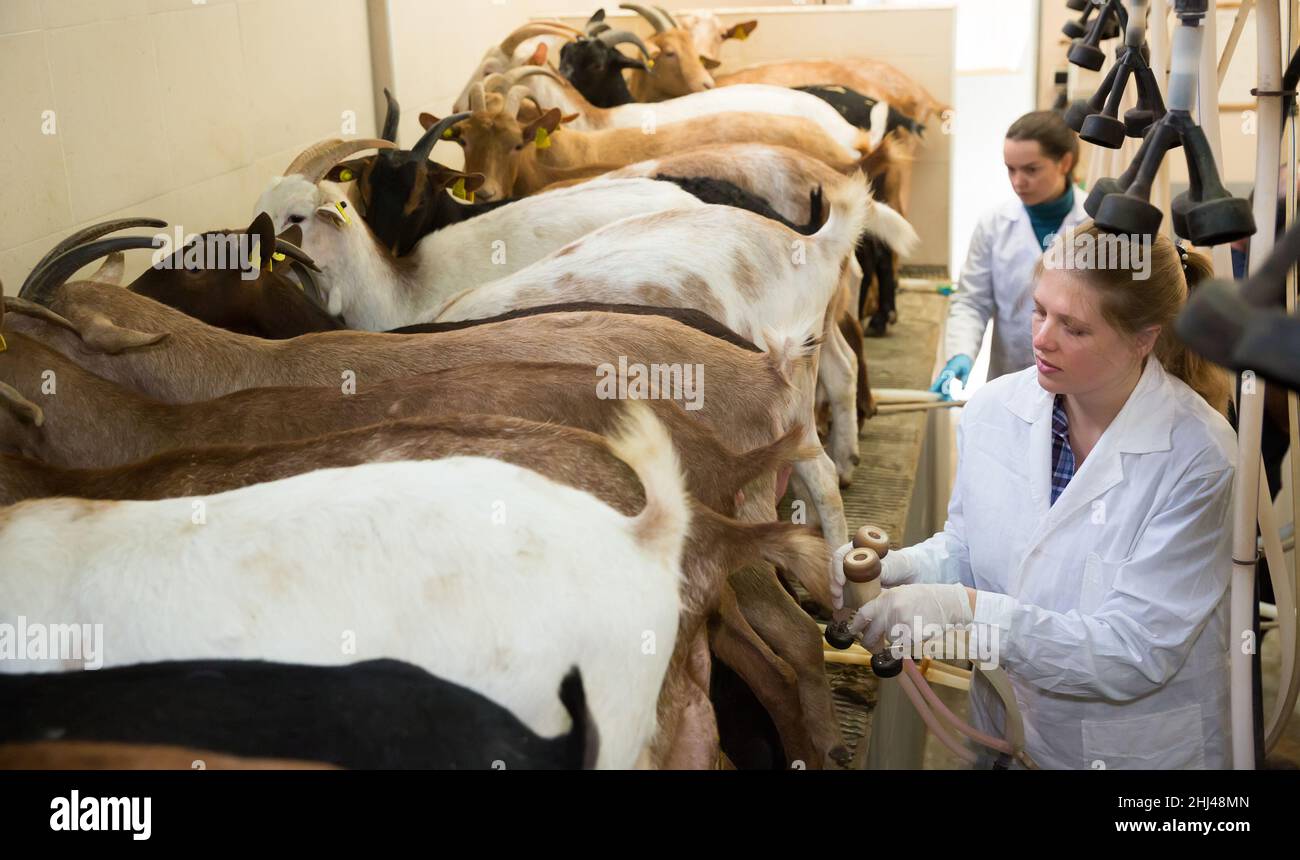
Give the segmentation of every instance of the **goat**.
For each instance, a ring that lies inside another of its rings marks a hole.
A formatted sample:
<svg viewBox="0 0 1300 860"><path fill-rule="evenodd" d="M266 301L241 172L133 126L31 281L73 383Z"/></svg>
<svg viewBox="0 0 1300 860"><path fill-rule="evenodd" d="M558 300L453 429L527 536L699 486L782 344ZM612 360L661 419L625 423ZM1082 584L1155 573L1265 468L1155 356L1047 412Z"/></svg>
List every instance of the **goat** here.
<svg viewBox="0 0 1300 860"><path fill-rule="evenodd" d="M857 58L847 58L838 60L822 60L771 62L754 65L718 78L718 85L723 88L741 84L760 83L790 87L840 86L888 104L902 114L923 125L934 119L947 119L951 108L935 99L927 90L895 67L881 61ZM892 183L898 186L897 195L886 198L906 216L911 182L910 160L902 160L890 169L893 174ZM915 155L920 138L901 127L892 132L909 155Z"/></svg>
<svg viewBox="0 0 1300 860"><path fill-rule="evenodd" d="M745 83L761 83L789 87L836 85L852 89L864 95L887 103L905 115L923 124L942 117L951 108L933 97L926 89L902 71L883 61L860 58L844 58L835 60L771 61L752 65L718 77L716 81L719 88Z"/></svg>
<svg viewBox="0 0 1300 860"><path fill-rule="evenodd" d="M923 137L925 126L883 101L871 98L849 88L837 85L795 86L794 91L804 92L824 101L832 107L849 123L864 130L878 130L881 135L902 127L919 138ZM756 85L735 84L731 88ZM884 105L884 116L882 117L882 105Z"/></svg>
<svg viewBox="0 0 1300 860"><path fill-rule="evenodd" d="M321 763L293 760L240 758L206 750L160 745L123 744L74 741L35 741L26 743L0 744L0 770L39 770L78 771L101 770L216 770L331 770L336 768Z"/></svg>
<svg viewBox="0 0 1300 860"><path fill-rule="evenodd" d="M453 111L462 111L467 109L470 88L476 83L491 74L504 72L514 66L517 52L526 44L535 44L534 40L556 38L564 42L577 37L581 31L557 21L527 23L511 32L500 44L489 48L454 102Z"/></svg>
<svg viewBox="0 0 1300 860"><path fill-rule="evenodd" d="M364 220L378 244L395 256L405 256L415 249L415 243L436 230L466 221L515 201L510 198L488 202L455 203L446 191L447 181L455 181L462 193L471 196L484 179L479 174L467 175L428 160L428 143L441 137L445 130L465 115L457 115L437 121L428 114L420 114L426 133L412 150L384 150L373 156L353 159L330 168L324 179L338 182L355 180L357 193L364 208ZM781 220L766 203L733 186L714 182L706 185L677 183L693 195L706 202L738 206ZM286 202L292 183L283 194L271 194L262 203L274 209ZM583 201L578 208L594 214L599 210L600 200ZM508 233L495 237L508 244L513 244ZM556 222L552 212L544 223ZM390 110L397 111L396 101L391 101Z"/></svg>
<svg viewBox="0 0 1300 860"><path fill-rule="evenodd" d="M722 65L719 56L723 42L730 39L745 40L758 27L758 21L753 19L725 27L718 16L710 12L700 12L690 13L678 12L675 18L681 28L690 32L695 45L696 52L705 68L711 71Z"/></svg>
<svg viewBox="0 0 1300 860"><path fill-rule="evenodd" d="M507 463L471 457L326 469L208 497L145 502L95 502L65 498L24 503L0 510L0 566L27 574L0 580L0 620L94 618L113 638L104 665L217 658L332 664L343 662L340 638L355 644L356 658L386 657L407 661L500 703L538 734L554 737L568 728L569 718L555 696L554 679L579 665L600 737L599 767L627 768L639 761L656 733L656 703L676 637L684 587L718 588L721 584L683 584L680 560L691 515L671 440L649 410L631 403L626 428L610 445L643 485L647 503L630 519L587 494ZM0 660L0 674L51 670L44 660ZM201 503L206 524L195 525L196 503Z"/></svg>
<svg viewBox="0 0 1300 860"><path fill-rule="evenodd" d="M571 720L571 730L556 738L540 738L509 711L472 690L433 675L416 666L393 660L372 660L337 666L279 664L257 660L193 660L122 666L97 671L0 675L0 696L16 705L0 712L0 742L39 741L56 736L62 740L181 746L258 759L286 759L327 763L351 769L580 769L595 766L600 736L586 705L581 673L575 668L560 683L558 696Z"/></svg>
<svg viewBox="0 0 1300 860"><path fill-rule="evenodd" d="M726 89L691 93L653 104L625 103L607 109L599 107L587 100L582 92L549 68L529 65L516 68L502 74L500 80L510 87L523 86L536 104L559 108L571 130L594 131L613 128L638 128L642 130L722 113L739 112L805 118L815 123L847 153L873 150L883 138L888 110L887 104L877 107L875 132L868 126L860 129L843 117L834 107L818 97L787 88L759 84L734 86ZM485 85L497 79L489 78Z"/></svg>
<svg viewBox="0 0 1300 860"><path fill-rule="evenodd" d="M159 301L214 326L242 334L277 339L342 328L342 324L320 307L318 285L310 272L320 270L295 242L275 236L269 216L261 213L245 231L213 232L196 237L195 244L211 248L243 233L259 236L259 248L274 248L274 253L290 261L278 271L274 269L275 256L266 253L253 279L237 266L222 265L201 253L199 262L193 262L192 246L176 250L168 260L150 267L126 287L132 292ZM305 286L300 287L283 273L291 266L297 268ZM295 226L285 233L301 243L301 231Z"/></svg>
<svg viewBox="0 0 1300 860"><path fill-rule="evenodd" d="M695 196L670 183L636 179L591 183L522 200L426 234L407 257L395 258L379 246L367 223L345 217L339 207L347 198L341 186L327 181L313 183L301 174L279 178L260 196L255 208L271 215L277 226L299 225L303 230L303 250L321 266L317 282L329 313L341 317L349 327L382 331L428 320L433 310L453 294L515 272L589 232L626 217L668 209L704 206Z"/></svg>
<svg viewBox="0 0 1300 860"><path fill-rule="evenodd" d="M860 178L830 191L830 217L817 233L804 238L782 226L746 211L716 206L676 210L627 219L596 231L515 274L466 291L449 299L430 316L435 321L478 318L563 297L572 300L609 300L695 307L763 347L765 326L820 325L834 289L846 273L847 258L873 214L864 181ZM856 371L846 345L841 355L849 364L827 363L827 371L843 369L843 373L823 378L832 395L832 457L842 477L857 456ZM825 498L826 490L820 479L813 487L814 496ZM711 236L709 243L693 243L691 236ZM839 341L839 331L831 327L826 335ZM652 280L639 273L658 272Z"/></svg>
<svg viewBox="0 0 1300 860"><path fill-rule="evenodd" d="M519 116L519 107L528 92L523 86L512 86L505 97L495 89L509 84L504 76L491 78L471 89L471 116L455 125L454 140L464 145L466 171L486 176L479 193L486 200L510 195L527 196L555 182L609 170L649 158L697 147L743 142L786 146L802 150L847 174L855 171L862 161L858 149L846 147L826 133L819 124L800 116L728 111L655 126L655 134L647 134L640 128L621 127L587 132L567 128L560 133L561 111L553 107L525 123ZM837 122L860 137L860 150L869 153L873 145L868 134L849 126L831 107L821 104Z"/></svg>
<svg viewBox="0 0 1300 860"><path fill-rule="evenodd" d="M633 98L639 102L652 102L713 88L716 83L697 52L693 35L680 26L668 12L658 7L652 10L638 4L622 3L619 7L635 12L649 22L655 31L646 41L658 52L651 54L648 71L631 70L628 85Z"/></svg>
<svg viewBox="0 0 1300 860"><path fill-rule="evenodd" d="M797 222L809 217L807 202L800 190L810 184L832 187L841 180L836 172L822 163L796 150L750 144L733 144L721 147L696 149L631 165L609 173L607 178L707 176L732 182L757 197L769 202L780 217ZM896 315L895 304L898 256L909 252L918 241L914 231L899 217L891 228L863 234L855 253L864 278L855 303L859 318L864 318L864 311L874 305L870 326L871 334L883 334L885 320ZM893 137L889 136L868 158L868 174L875 179L904 157L895 148ZM873 182L873 197L881 198L880 186ZM873 302L871 298L873 291L879 297Z"/></svg>
<svg viewBox="0 0 1300 860"><path fill-rule="evenodd" d="M446 167L430 160L431 150L447 128L468 114L456 114L430 128L410 150L391 148L381 149L373 156L354 159L328 166L322 177L338 182L355 181L365 219L378 243L394 256L406 256L425 235L444 226L462 221L500 206L502 202L476 203L468 201L483 179ZM396 126L401 107L386 89L390 113L384 126ZM465 204L454 202L446 189L455 183L467 200ZM304 173L315 176L323 162L298 165Z"/></svg>
<svg viewBox="0 0 1300 860"><path fill-rule="evenodd" d="M697 413L722 436L748 448L772 442L775 427L783 432L798 423L813 427L816 364L796 365L792 359L799 347L822 326L815 310L800 309L804 321L775 327L777 337L766 341L779 389L746 404L763 372L732 375L741 365L725 360L717 341L667 320L652 318L630 321L617 314L578 320L567 314L548 314L433 335L370 335L348 332L321 333L277 342L244 339L168 317L161 306L130 306L131 293L87 283L58 286L94 256L130 246L131 238L98 241L61 255L56 265L45 266L40 281L29 285L29 293L64 317L61 321L41 320L30 313L15 315L14 329L37 333L40 339L101 377L122 382L164 402L208 399L241 388L309 384L337 385L340 378L381 380L467 363L555 358L557 343L565 342L565 359L594 366L626 356L629 364L686 366L703 363L711 368L715 396ZM842 545L847 535L833 462L825 456L795 464L795 471L807 485L831 544ZM852 426L853 393L847 389L848 403L839 400L840 445L857 442ZM114 322L120 318L144 329L126 329ZM704 361L676 360L693 353ZM749 355L744 364L763 364ZM853 381L836 378L840 388ZM785 298L798 304L796 293Z"/></svg>
<svg viewBox="0 0 1300 860"><path fill-rule="evenodd" d="M644 43L629 31L614 31L604 21L604 10L600 9L588 20L583 36L563 45L560 51L559 72L597 107L606 108L634 101L621 74L623 69L637 69L648 71L646 64L617 50L617 44L633 43L647 59L650 54Z"/></svg>
<svg viewBox="0 0 1300 860"><path fill-rule="evenodd" d="M245 389L213 400L184 404L161 404L91 375L53 350L19 333L8 337L9 348L0 355L0 378L6 385L0 400L7 408L0 446L57 467L101 469L123 465L169 450L199 446L218 438L229 445L299 439L399 418L481 412L514 415L540 421L554 421L599 432L609 430L620 402L599 397L599 370L586 365L504 362L464 366L362 386ZM689 418L675 401L650 400L654 413L668 423L690 478L691 492L716 509L730 511L733 497L749 482L780 470L790 459L806 433L798 426L767 448L739 456L729 451L708 428ZM41 397L41 388L51 372L57 381L56 395ZM659 394L697 398L703 393L694 386ZM607 376L616 392L629 381L616 370ZM94 414L93 426L77 419ZM731 467L719 476L719 464ZM814 447L800 456L819 454Z"/></svg>
<svg viewBox="0 0 1300 860"><path fill-rule="evenodd" d="M0 485L6 489L0 503L67 494L94 499L149 499L223 492L258 481L277 480L306 471L372 462L465 456L487 456L540 471L548 477L592 494L621 511L633 514L644 503L639 486L629 472L610 455L605 439L587 431L499 416L456 414L442 420L408 419L301 440L240 446L225 445L165 453L139 463L108 470L63 470L0 454ZM737 458L727 453L707 465L716 472L717 492L699 498L683 558L683 567L689 581L714 581L752 559L752 552L780 561L802 581L810 581L817 593L823 592L825 542L801 543L803 554L782 546L800 531L775 524L743 526L712 513L731 511L734 491L750 476L795 453L774 448ZM693 692L686 669L700 659L690 657L691 642L683 639L671 665L659 711L667 733L655 743L656 763L685 758L697 764L709 758L686 753L700 748L698 743L677 744L672 724L684 719L689 727L707 699ZM716 600L690 598L683 610L682 629L694 637ZM745 650L765 649L761 641L750 643Z"/></svg>

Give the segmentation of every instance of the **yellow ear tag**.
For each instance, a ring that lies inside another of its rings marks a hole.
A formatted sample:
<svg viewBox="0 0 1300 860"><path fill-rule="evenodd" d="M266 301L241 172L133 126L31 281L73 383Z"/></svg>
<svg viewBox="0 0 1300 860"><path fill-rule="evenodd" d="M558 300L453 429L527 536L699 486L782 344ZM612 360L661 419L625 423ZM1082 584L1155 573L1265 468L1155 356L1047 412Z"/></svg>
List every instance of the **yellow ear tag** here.
<svg viewBox="0 0 1300 860"><path fill-rule="evenodd" d="M7 344L3 336L4 335L0 335L0 352L3 352L7 350Z"/></svg>
<svg viewBox="0 0 1300 860"><path fill-rule="evenodd" d="M453 196L459 199L467 200L467 195L465 189L465 179L463 177L457 179L452 188Z"/></svg>
<svg viewBox="0 0 1300 860"><path fill-rule="evenodd" d="M351 224L350 219L345 211L347 204L343 201L338 201L335 205L341 216L345 224Z"/></svg>
<svg viewBox="0 0 1300 860"><path fill-rule="evenodd" d="M354 177L353 172L349 169L343 169L340 173L339 177L340 181L344 182L351 181Z"/></svg>
<svg viewBox="0 0 1300 860"><path fill-rule="evenodd" d="M455 136L456 132L454 128L450 127L443 130L441 137L444 139L451 139Z"/></svg>
<svg viewBox="0 0 1300 860"><path fill-rule="evenodd" d="M653 59L647 58L645 61L645 63L647 70L652 70L655 64Z"/></svg>
<svg viewBox="0 0 1300 860"><path fill-rule="evenodd" d="M747 39L748 33L743 27L737 27L735 33L734 38L742 41Z"/></svg>
<svg viewBox="0 0 1300 860"><path fill-rule="evenodd" d="M286 258L285 254L278 252L273 252L267 266L267 272L272 271L274 262L283 262Z"/></svg>
<svg viewBox="0 0 1300 860"><path fill-rule="evenodd" d="M536 130L535 137L535 142L537 149L542 150L549 148L550 144L550 137L547 131L544 127L539 126Z"/></svg>

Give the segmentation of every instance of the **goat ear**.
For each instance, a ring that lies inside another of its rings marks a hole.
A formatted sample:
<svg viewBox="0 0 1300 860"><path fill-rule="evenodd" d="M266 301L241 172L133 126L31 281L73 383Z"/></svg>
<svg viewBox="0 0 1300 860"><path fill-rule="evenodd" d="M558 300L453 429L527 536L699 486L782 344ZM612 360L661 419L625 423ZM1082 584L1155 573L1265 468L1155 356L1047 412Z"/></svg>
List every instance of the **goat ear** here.
<svg viewBox="0 0 1300 860"><path fill-rule="evenodd" d="M549 136L561 123L562 116L559 108L551 108L543 113L537 118L526 125L523 130L523 138L524 142L536 142L543 148L549 144Z"/></svg>
<svg viewBox="0 0 1300 860"><path fill-rule="evenodd" d="M317 207L315 214L325 220L329 221L337 227L343 227L350 223L350 220L343 210L347 202L341 201L337 204L327 204Z"/></svg>
<svg viewBox="0 0 1300 860"><path fill-rule="evenodd" d="M95 313L76 323L79 335L84 344L92 350L113 355L129 350L154 345L167 337L167 333L149 333L123 327L117 325L104 315Z"/></svg>
<svg viewBox="0 0 1300 860"><path fill-rule="evenodd" d="M732 26L723 32L722 36L723 40L731 39L744 40L755 30L758 24L757 20L749 20Z"/></svg>
<svg viewBox="0 0 1300 860"><path fill-rule="evenodd" d="M274 223L268 213L260 212L248 227L246 233L251 236L256 236L258 240L257 256L257 268L268 269L272 266L273 260L275 234L274 229Z"/></svg>
<svg viewBox="0 0 1300 860"><path fill-rule="evenodd" d="M19 423L39 427L43 426L44 418L43 412L40 407L26 398L19 392L7 384L0 382L0 401L17 419Z"/></svg>
<svg viewBox="0 0 1300 860"><path fill-rule="evenodd" d="M579 115L578 113L574 113L570 114L564 115L561 118L561 123L570 123L578 119Z"/></svg>
<svg viewBox="0 0 1300 860"><path fill-rule="evenodd" d="M346 160L336 165L325 175L324 179L336 183L355 181L371 163L375 156Z"/></svg>
<svg viewBox="0 0 1300 860"><path fill-rule="evenodd" d="M486 181L485 175L480 173L464 174L465 188L466 192L472 193L479 189Z"/></svg>
<svg viewBox="0 0 1300 860"><path fill-rule="evenodd" d="M546 42L539 42L532 55L525 61L524 65L531 65L542 66L546 64L548 49Z"/></svg>
<svg viewBox="0 0 1300 860"><path fill-rule="evenodd" d="M701 63L705 69L711 71L717 69L722 63L718 60L701 54L699 57Z"/></svg>

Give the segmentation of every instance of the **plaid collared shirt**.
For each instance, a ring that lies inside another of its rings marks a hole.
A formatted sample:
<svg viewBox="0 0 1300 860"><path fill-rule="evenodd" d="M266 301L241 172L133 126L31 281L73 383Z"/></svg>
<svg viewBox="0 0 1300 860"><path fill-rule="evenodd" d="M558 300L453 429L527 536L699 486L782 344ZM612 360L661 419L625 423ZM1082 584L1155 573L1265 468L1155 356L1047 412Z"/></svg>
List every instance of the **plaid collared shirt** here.
<svg viewBox="0 0 1300 860"><path fill-rule="evenodd" d="M1064 405L1063 395L1057 394L1054 399L1052 419L1052 433L1053 439L1052 462L1051 502L1053 505L1075 474L1075 461L1068 437L1068 420Z"/></svg>

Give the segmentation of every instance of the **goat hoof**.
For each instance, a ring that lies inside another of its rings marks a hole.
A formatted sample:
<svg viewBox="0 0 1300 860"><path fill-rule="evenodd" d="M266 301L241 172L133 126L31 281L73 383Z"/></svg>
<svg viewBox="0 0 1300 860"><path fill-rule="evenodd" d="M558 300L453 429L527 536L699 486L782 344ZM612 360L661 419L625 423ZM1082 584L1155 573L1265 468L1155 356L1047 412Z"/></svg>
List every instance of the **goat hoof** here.
<svg viewBox="0 0 1300 860"><path fill-rule="evenodd" d="M850 456L850 461L855 467L860 465L861 459L860 455L855 454Z"/></svg>
<svg viewBox="0 0 1300 860"><path fill-rule="evenodd" d="M869 321L864 333L868 336L873 337L883 337L887 331L887 317L882 314L875 314Z"/></svg>
<svg viewBox="0 0 1300 860"><path fill-rule="evenodd" d="M852 761L852 754L848 748L841 744L828 751L827 755L829 759L842 768L850 768Z"/></svg>

